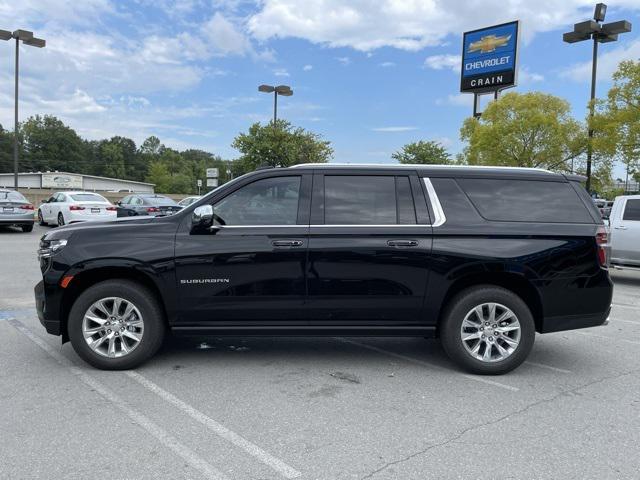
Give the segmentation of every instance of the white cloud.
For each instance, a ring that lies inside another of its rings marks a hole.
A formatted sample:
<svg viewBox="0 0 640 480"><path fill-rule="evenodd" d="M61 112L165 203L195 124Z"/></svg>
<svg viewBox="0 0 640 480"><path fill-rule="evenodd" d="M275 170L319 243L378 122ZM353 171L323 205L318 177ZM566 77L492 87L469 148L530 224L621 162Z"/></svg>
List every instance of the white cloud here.
<svg viewBox="0 0 640 480"><path fill-rule="evenodd" d="M635 40L612 49L610 45L607 45L607 49L600 53L598 60L598 66L597 75L599 80L611 80L612 75L616 70L620 62L624 60L638 60L640 57L640 39ZM585 83L591 81L591 61L577 63L566 68L559 74L563 78L568 78L577 82L581 82Z"/></svg>
<svg viewBox="0 0 640 480"><path fill-rule="evenodd" d="M442 106L446 105L464 107L473 108L473 103L474 95L468 94L459 93L457 94L450 94L444 98L439 98L435 100L436 105Z"/></svg>
<svg viewBox="0 0 640 480"><path fill-rule="evenodd" d="M391 133L400 132L413 131L418 129L418 127L412 126L389 126L387 127L379 127L373 128L370 130L377 132Z"/></svg>
<svg viewBox="0 0 640 480"><path fill-rule="evenodd" d="M345 66L349 65L351 63L351 59L349 57L345 56L346 57L336 57L336 60Z"/></svg>
<svg viewBox="0 0 640 480"><path fill-rule="evenodd" d="M433 69L437 70L450 69L456 72L460 72L461 66L461 55L445 54L440 54L438 55L433 55L426 58L424 62L424 66Z"/></svg>
<svg viewBox="0 0 640 480"><path fill-rule="evenodd" d="M532 72L526 67L521 67L518 73L518 84L528 84L541 82L545 80L544 75L538 73Z"/></svg>
<svg viewBox="0 0 640 480"><path fill-rule="evenodd" d="M290 75L287 70L283 68L281 68L273 70L273 74L278 77L289 77Z"/></svg>
<svg viewBox="0 0 640 480"><path fill-rule="evenodd" d="M387 68L395 67L397 65L393 62L383 62L379 64L380 67Z"/></svg>
<svg viewBox="0 0 640 480"><path fill-rule="evenodd" d="M302 70L307 72L312 70L313 68L313 66L309 64L308 65L304 65Z"/></svg>
<svg viewBox="0 0 640 480"><path fill-rule="evenodd" d="M238 28L219 12L216 12L210 20L201 27L201 32L203 36L208 42L208 47L216 54L226 55L231 54L243 55L253 50L252 46L249 40Z"/></svg>
<svg viewBox="0 0 640 480"><path fill-rule="evenodd" d="M415 51L425 47L441 45L448 35L460 36L461 32L518 18L522 20L524 41L528 41L537 33L570 26L578 19L590 17L593 10L593 0L539 0L534 3L518 0L485 0L481 2L470 2L466 0L352 0L348 2L341 0L262 0L260 11L249 18L248 29L258 39L295 37L332 47L350 47L364 52L386 46ZM640 9L638 0L618 0L616 8Z"/></svg>

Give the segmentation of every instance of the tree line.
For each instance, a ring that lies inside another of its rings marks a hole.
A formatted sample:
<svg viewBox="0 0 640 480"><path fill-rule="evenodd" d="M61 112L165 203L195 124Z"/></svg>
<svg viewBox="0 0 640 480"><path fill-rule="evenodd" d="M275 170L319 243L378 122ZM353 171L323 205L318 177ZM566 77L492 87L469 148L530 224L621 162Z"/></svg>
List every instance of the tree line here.
<svg viewBox="0 0 640 480"><path fill-rule="evenodd" d="M620 160L632 178L640 182L640 61L626 61L621 63L613 78L613 84L606 98L593 104L595 115L582 122L572 117L569 103L561 98L540 92L508 93L488 105L480 118L467 118L461 127L460 138L465 144L463 151L454 157L438 141L422 139L408 144L390 156L399 163L489 165L545 168L554 171L584 174L586 170L586 151L591 140L593 152L593 190L602 193L611 190L613 161ZM294 126L284 120L265 124L255 123L247 131L236 136L231 146L240 152L239 158L227 160L213 153L195 149L179 151L165 146L158 137L151 136L138 145L131 139L119 136L101 140L85 140L56 117L35 115L24 122L19 127L20 171L63 171L119 178L154 183L158 192L171 193L195 193L198 179L205 179L205 168L215 167L219 169L221 183L262 166L288 166L306 162L321 163L329 161L333 156L332 144L319 135ZM13 133L0 128L0 173L13 171ZM588 128L594 129L594 138L590 140L587 134Z"/></svg>

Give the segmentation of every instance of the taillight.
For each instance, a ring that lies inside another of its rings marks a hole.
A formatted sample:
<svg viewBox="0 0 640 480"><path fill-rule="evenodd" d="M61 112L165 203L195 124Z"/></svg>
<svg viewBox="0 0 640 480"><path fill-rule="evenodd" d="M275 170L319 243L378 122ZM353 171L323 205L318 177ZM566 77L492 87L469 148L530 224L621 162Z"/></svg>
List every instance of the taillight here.
<svg viewBox="0 0 640 480"><path fill-rule="evenodd" d="M114 206L110 206L105 208L107 209L105 210L110 211L115 211L118 209Z"/></svg>
<svg viewBox="0 0 640 480"><path fill-rule="evenodd" d="M145 210L150 213L154 213L159 211L159 209L155 207L149 207Z"/></svg>
<svg viewBox="0 0 640 480"><path fill-rule="evenodd" d="M85 207L72 205L72 206L69 207L70 212L71 211L76 211L85 210Z"/></svg>
<svg viewBox="0 0 640 480"><path fill-rule="evenodd" d="M20 208L24 210L34 210L34 206L30 204L26 205L21 205Z"/></svg>
<svg viewBox="0 0 640 480"><path fill-rule="evenodd" d="M595 237L598 250L598 258L599 262L602 267L607 267L607 256L606 249L608 242L608 233L605 226L599 226Z"/></svg>

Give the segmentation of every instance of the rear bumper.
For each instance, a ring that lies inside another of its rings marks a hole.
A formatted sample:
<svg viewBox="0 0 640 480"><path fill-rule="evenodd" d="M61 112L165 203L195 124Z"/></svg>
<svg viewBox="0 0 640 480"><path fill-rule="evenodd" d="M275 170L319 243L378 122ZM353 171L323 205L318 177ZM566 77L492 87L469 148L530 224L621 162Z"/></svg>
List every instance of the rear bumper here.
<svg viewBox="0 0 640 480"><path fill-rule="evenodd" d="M33 212L29 214L9 215L0 215L0 225L30 225L34 224L34 219Z"/></svg>
<svg viewBox="0 0 640 480"><path fill-rule="evenodd" d="M78 213L74 213L68 212L65 216L66 223L87 222L100 221L104 222L106 221L117 220L117 215L115 211L113 213L107 214L98 214Z"/></svg>
<svg viewBox="0 0 640 480"><path fill-rule="evenodd" d="M610 313L610 308L605 312L596 314L584 315L577 315L558 317L548 317L544 319L540 333L547 333L593 327L607 325Z"/></svg>
<svg viewBox="0 0 640 480"><path fill-rule="evenodd" d="M61 335L61 325L57 313L58 308L51 308L54 306L47 303L47 297L45 293L45 286L43 281L41 281L34 287L34 292L37 314L40 322L46 329L47 333L58 336Z"/></svg>

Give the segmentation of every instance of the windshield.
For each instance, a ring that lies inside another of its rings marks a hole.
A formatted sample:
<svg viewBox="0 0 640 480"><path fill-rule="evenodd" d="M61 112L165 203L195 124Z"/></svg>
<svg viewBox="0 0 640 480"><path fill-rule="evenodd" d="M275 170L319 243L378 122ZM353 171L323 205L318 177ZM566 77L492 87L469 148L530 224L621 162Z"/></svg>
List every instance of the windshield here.
<svg viewBox="0 0 640 480"><path fill-rule="evenodd" d="M89 193L83 193L81 194L76 194L70 195L73 200L76 201L82 201L80 202L90 201L108 203L108 201L103 197L97 194Z"/></svg>
<svg viewBox="0 0 640 480"><path fill-rule="evenodd" d="M26 202L26 201L25 197L21 194L17 192L13 191L0 191L0 200L21 201Z"/></svg>
<svg viewBox="0 0 640 480"><path fill-rule="evenodd" d="M177 205L175 201L167 197L161 196L155 196L153 197L144 197L144 199L147 204L154 205Z"/></svg>

